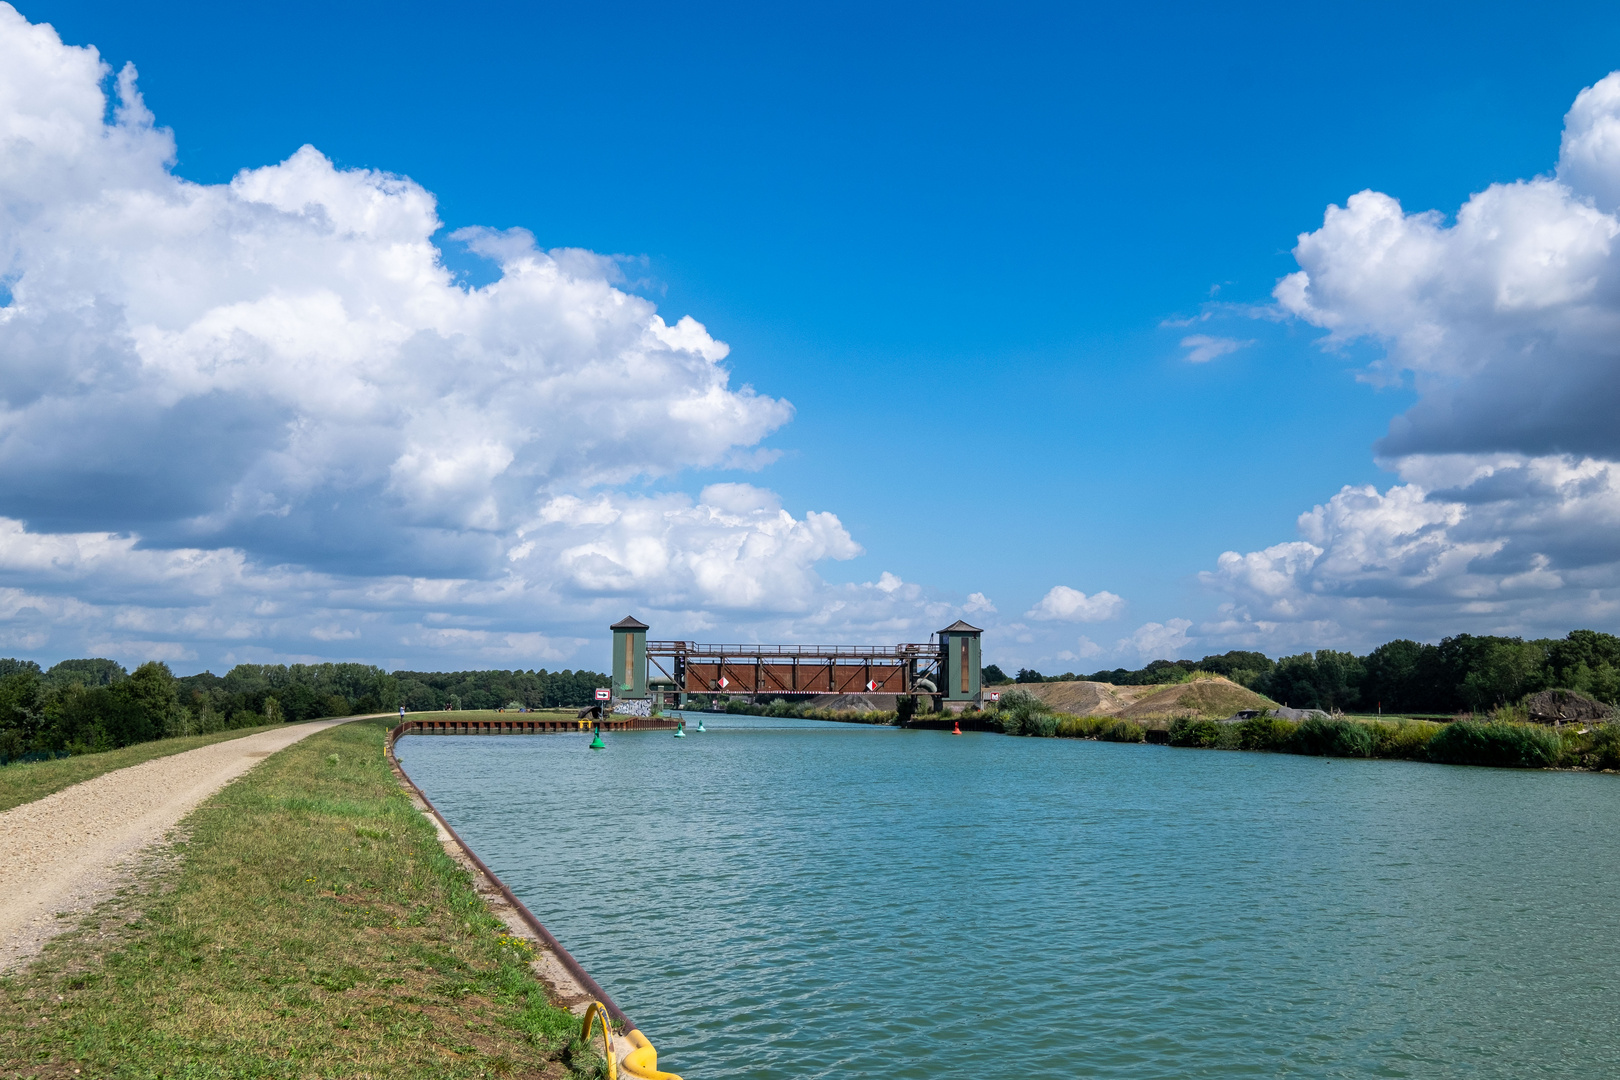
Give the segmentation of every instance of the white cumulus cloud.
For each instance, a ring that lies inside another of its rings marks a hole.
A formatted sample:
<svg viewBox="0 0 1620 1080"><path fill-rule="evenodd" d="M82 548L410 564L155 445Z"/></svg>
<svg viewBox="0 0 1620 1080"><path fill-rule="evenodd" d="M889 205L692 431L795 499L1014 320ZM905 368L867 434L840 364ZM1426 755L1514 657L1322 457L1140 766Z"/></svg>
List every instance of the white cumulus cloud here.
<svg viewBox="0 0 1620 1080"><path fill-rule="evenodd" d="M1164 623L1154 622L1145 623L1129 636L1120 639L1115 645L1116 654L1133 653L1144 662L1156 659L1176 659L1192 643L1187 631L1194 625L1190 619L1174 618Z"/></svg>
<svg viewBox="0 0 1620 1080"><path fill-rule="evenodd" d="M1024 617L1037 620L1054 620L1076 622L1098 622L1113 619L1123 612L1125 605L1123 598L1111 592L1101 591L1089 596L1085 593L1063 585L1052 587L1033 608L1026 612Z"/></svg>
<svg viewBox="0 0 1620 1080"><path fill-rule="evenodd" d="M1612 626L1620 607L1620 428L1613 422L1620 396L1620 80L1620 71L1581 91L1567 115L1558 162L1550 175L1488 186L1449 217L1435 211L1407 212L1393 196L1366 190L1327 210L1321 228L1301 236L1294 253L1301 269L1281 280L1273 294L1281 311L1326 330L1325 348L1370 341L1383 352L1364 376L1376 382L1411 382L1419 400L1392 424L1376 449L1401 482L1385 490L1350 486L1299 518L1297 537L1251 553L1226 552L1202 580L1228 597L1220 615L1199 630L1202 636L1261 647L1364 646L1394 636L1433 638L1456 632L1559 634L1577 626Z"/></svg>
<svg viewBox="0 0 1620 1080"><path fill-rule="evenodd" d="M580 250L544 250L526 229L464 228L451 236L499 269L490 285L467 288L443 264L435 197L408 177L336 166L313 146L219 184L195 184L175 172L175 140L142 101L132 65L113 75L93 48L71 46L0 2L0 648L64 655L102 646L129 660L157 656L207 661L336 655L450 664L564 662L629 607L675 631L712 625L713 614L796 637L854 627L923 636L965 609L890 575L874 586L829 585L815 567L861 551L834 513L787 511L772 492L744 483L713 483L694 496L660 488L688 469L758 468L774 454L760 443L792 417L792 405L735 382L726 346L690 315L671 319L626 288L615 261Z"/></svg>

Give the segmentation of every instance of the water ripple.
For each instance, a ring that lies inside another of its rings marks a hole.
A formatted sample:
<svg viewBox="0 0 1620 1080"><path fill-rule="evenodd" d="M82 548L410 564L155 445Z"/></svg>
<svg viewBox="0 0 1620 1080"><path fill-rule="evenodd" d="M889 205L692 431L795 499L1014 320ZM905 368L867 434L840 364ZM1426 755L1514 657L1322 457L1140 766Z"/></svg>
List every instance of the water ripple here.
<svg viewBox="0 0 1620 1080"><path fill-rule="evenodd" d="M841 1077L1573 1077L1618 1075L1620 1024L1610 1006L1619 956L1615 777L1224 753L726 717L682 741L660 731L610 734L607 752L586 752L588 736L408 738L400 759L449 820L655 1040L662 1062L693 1080Z"/></svg>

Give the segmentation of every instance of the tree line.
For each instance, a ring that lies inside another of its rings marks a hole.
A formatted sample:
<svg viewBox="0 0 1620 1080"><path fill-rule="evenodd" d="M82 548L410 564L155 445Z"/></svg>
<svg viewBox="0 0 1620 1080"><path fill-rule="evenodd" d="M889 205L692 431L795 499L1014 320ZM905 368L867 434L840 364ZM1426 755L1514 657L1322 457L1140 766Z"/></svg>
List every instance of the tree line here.
<svg viewBox="0 0 1620 1080"><path fill-rule="evenodd" d="M275 723L391 711L403 705L409 710L575 707L591 704L595 688L610 685L606 674L584 671L471 671L447 673L396 671L355 663L274 665L240 664L221 676L209 672L177 677L163 662L146 662L132 672L108 658L65 660L46 670L29 660L0 659L0 763L30 757L107 750L157 738L218 732Z"/></svg>
<svg viewBox="0 0 1620 1080"><path fill-rule="evenodd" d="M1366 713L1375 712L1436 715L1481 711L1518 703L1525 695L1547 689L1573 689L1610 704L1620 704L1620 637L1593 630L1575 630L1559 640L1460 634L1431 645L1405 639L1388 642L1363 655L1335 650L1316 650L1273 660L1258 651L1231 651L1194 660L1156 660L1139 669L1102 670L1088 675L1045 676L1031 669L1020 669L1011 680L994 664L983 670L985 684L1085 680L1124 685L1152 685L1182 681L1196 671L1223 675L1278 702L1294 707Z"/></svg>

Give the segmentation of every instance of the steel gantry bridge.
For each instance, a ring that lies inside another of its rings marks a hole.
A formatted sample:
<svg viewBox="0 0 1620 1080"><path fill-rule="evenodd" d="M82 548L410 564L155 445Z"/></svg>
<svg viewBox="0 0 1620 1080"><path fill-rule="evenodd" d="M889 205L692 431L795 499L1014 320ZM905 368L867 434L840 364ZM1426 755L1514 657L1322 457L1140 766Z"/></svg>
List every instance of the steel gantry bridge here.
<svg viewBox="0 0 1620 1080"><path fill-rule="evenodd" d="M853 694L930 694L948 702L977 702L980 695L980 629L961 621L936 633L928 643L904 643L890 646L707 644L690 641L647 640L647 625L629 617L611 626L614 636L612 679L616 698L644 698L667 689L683 698L691 694L719 694L763 698Z"/></svg>

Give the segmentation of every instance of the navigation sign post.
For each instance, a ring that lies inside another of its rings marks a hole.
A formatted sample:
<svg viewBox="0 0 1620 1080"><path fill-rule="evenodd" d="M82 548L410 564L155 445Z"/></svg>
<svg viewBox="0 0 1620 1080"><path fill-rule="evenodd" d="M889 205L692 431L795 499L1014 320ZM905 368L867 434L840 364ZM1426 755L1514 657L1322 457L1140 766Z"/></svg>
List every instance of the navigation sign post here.
<svg viewBox="0 0 1620 1080"><path fill-rule="evenodd" d="M595 700L603 702L611 700L612 692L610 688L597 688L595 691Z"/></svg>
<svg viewBox="0 0 1620 1080"><path fill-rule="evenodd" d="M729 686L729 680L723 676L718 680L718 684L721 689L724 689Z"/></svg>
<svg viewBox="0 0 1620 1080"><path fill-rule="evenodd" d="M865 685L867 690L870 692L875 692L880 684L875 680L869 680Z"/></svg>
<svg viewBox="0 0 1620 1080"><path fill-rule="evenodd" d="M988 691L985 696L988 701L993 702L998 702L1001 695L1000 691Z"/></svg>

